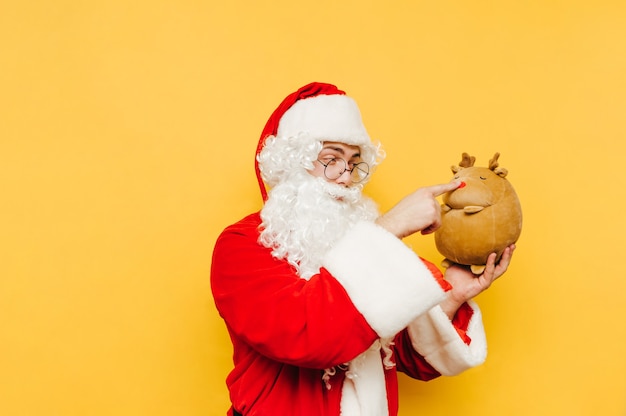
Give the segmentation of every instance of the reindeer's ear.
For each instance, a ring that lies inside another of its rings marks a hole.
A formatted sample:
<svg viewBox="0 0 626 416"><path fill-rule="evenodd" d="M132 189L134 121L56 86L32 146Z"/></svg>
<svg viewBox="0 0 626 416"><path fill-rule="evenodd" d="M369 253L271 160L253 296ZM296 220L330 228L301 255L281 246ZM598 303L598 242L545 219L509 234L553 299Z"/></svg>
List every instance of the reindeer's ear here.
<svg viewBox="0 0 626 416"><path fill-rule="evenodd" d="M507 176L508 172L508 170L504 168L499 167L494 169L494 173L499 176L503 178L504 178Z"/></svg>
<svg viewBox="0 0 626 416"><path fill-rule="evenodd" d="M475 157L471 156L467 153L464 152L462 155L462 159L460 163L459 164L460 167L464 168L471 167L474 165L475 161Z"/></svg>
<svg viewBox="0 0 626 416"><path fill-rule="evenodd" d="M452 172L455 174L459 172L462 168L458 166L454 165L452 165L451 168Z"/></svg>

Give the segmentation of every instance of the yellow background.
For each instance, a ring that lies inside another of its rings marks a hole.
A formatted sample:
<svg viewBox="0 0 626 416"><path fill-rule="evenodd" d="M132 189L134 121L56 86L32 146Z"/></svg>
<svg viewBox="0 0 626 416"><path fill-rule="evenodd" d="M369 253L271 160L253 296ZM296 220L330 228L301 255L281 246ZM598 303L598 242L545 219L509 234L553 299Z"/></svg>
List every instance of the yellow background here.
<svg viewBox="0 0 626 416"><path fill-rule="evenodd" d="M386 209L416 187L447 181L463 150L472 153L483 166L497 150L523 205L524 228L510 272L478 300L484 311L490 351L487 363L458 377L423 383L401 378L401 415L626 415L626 278L624 271L626 120L626 3L619 1L302 1L2 1L0 14L0 414L8 416L223 415L229 403L224 379L230 368L231 346L210 294L209 277L212 247L220 230L262 205L252 169L256 142L267 117L284 96L311 80L335 83L358 101L371 136L382 141L389 155L366 190ZM432 237L413 237L406 241L427 258L439 262Z"/></svg>

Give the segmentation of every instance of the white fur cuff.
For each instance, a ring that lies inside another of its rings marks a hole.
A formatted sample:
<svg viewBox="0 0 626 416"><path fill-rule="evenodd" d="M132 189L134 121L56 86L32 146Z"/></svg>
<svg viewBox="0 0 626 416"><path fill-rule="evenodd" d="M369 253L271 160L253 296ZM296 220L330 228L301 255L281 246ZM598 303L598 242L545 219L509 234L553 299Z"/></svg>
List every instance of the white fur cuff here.
<svg viewBox="0 0 626 416"><path fill-rule="evenodd" d="M394 336L418 316L428 311L445 297L445 293L435 278L415 253L396 237L382 228L370 222L360 222L343 236L324 258L323 265L343 286L357 308L380 337L385 338Z"/></svg>
<svg viewBox="0 0 626 416"><path fill-rule="evenodd" d="M468 346L459 335L447 316L438 305L409 324L408 329L414 349L419 353L440 373L447 376L456 375L472 367L482 364L486 360L487 348L485 334L479 307L474 301L468 301L473 311L466 334L471 338L471 342Z"/></svg>

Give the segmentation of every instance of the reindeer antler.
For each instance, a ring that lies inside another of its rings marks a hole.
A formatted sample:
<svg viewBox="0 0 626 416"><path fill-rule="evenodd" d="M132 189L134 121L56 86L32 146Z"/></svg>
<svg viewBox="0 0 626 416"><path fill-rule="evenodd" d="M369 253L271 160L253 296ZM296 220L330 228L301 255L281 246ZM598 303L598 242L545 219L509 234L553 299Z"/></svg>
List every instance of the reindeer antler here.
<svg viewBox="0 0 626 416"><path fill-rule="evenodd" d="M459 164L460 167L466 168L471 167L474 165L475 161L475 157L471 156L467 153L464 152L462 155L462 159L460 163Z"/></svg>
<svg viewBox="0 0 626 416"><path fill-rule="evenodd" d="M493 171L494 170L499 166L498 161L498 159L500 155L500 153L496 152L493 158L489 160L489 169Z"/></svg>
<svg viewBox="0 0 626 416"><path fill-rule="evenodd" d="M493 171L497 175L503 178L507 177L508 171L508 170L502 167L499 167L498 159L500 155L500 153L495 153L493 158L489 161L489 169Z"/></svg>

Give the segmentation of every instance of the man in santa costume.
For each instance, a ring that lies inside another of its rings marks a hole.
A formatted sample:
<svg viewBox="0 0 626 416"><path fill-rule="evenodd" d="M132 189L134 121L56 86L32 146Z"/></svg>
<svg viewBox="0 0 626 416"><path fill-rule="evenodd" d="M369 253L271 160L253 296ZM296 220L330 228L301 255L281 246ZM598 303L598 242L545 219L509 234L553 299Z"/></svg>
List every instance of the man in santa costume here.
<svg viewBox="0 0 626 416"><path fill-rule="evenodd" d="M451 266L443 274L402 242L402 238L417 232L428 234L440 226L440 205L435 198L462 185L459 181L417 189L381 216L372 200L362 194L362 188L384 156L380 146L370 140L355 101L332 84L312 83L289 95L270 117L258 143L255 169L265 204L261 210L226 228L216 242L212 261L211 282L214 300L232 338L234 367L226 380L232 404L228 416L395 416L398 411L398 371L420 380L456 374L484 362L487 346L479 308L471 299L489 287L492 282L507 270L515 246L506 249L497 265L493 253L483 274L478 277L462 266Z"/></svg>

